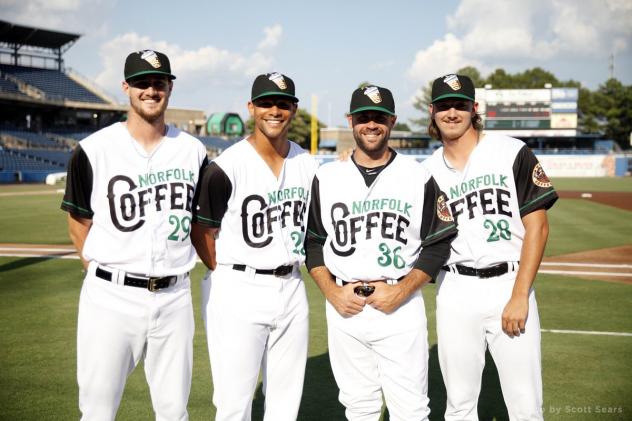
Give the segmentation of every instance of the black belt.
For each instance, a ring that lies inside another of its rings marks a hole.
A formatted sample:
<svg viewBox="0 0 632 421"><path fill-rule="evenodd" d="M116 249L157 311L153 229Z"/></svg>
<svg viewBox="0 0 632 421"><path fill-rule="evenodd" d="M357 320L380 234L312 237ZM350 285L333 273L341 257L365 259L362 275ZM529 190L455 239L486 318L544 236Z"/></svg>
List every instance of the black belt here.
<svg viewBox="0 0 632 421"><path fill-rule="evenodd" d="M126 274L124 280L124 285L129 286L143 288L153 292L162 289L168 288L173 282L177 281L177 276L157 277L139 277ZM97 267L95 274L98 277L107 281L112 281L112 272L101 268L102 267Z"/></svg>
<svg viewBox="0 0 632 421"><path fill-rule="evenodd" d="M344 286L351 283L366 283L366 281L359 281L349 282L342 280L340 280L342 284L342 286ZM393 281L397 281L392 283L395 284L402 280L405 277L403 276L395 280L390 280ZM388 283L389 280L379 280L375 281L370 281L373 282L383 282Z"/></svg>
<svg viewBox="0 0 632 421"><path fill-rule="evenodd" d="M509 264L506 262L493 266L485 268L477 269L457 264L453 265L458 273L462 275L471 276L475 276L481 278L490 278L499 276L504 274L509 271ZM443 266L442 269L446 271L450 271L450 266Z"/></svg>
<svg viewBox="0 0 632 421"><path fill-rule="evenodd" d="M294 266L290 265L285 266L280 266L274 269L256 269L255 272L256 274L271 275L280 277L285 276L293 272ZM231 266L235 270L245 272L246 270L246 265L240 264L235 264Z"/></svg>

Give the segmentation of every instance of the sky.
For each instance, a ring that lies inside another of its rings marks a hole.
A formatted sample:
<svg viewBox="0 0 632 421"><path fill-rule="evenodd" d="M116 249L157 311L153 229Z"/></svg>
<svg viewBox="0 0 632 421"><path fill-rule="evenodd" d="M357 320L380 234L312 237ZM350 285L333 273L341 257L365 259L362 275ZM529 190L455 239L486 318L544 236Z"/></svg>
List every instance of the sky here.
<svg viewBox="0 0 632 421"><path fill-rule="evenodd" d="M614 56L614 77L627 85L632 84L632 0L445 0L441 1L403 0L377 1L373 0L263 1L207 1L40 0L0 0L0 19L14 23L80 34L81 38L65 53L65 65L95 83L122 103L127 102L121 91L124 60L129 52L144 49L155 49L169 56L176 79L170 103L172 107L202 110L208 115L214 112L238 112L245 120L252 82L258 74L278 71L294 79L300 107L311 110L313 96L317 97L317 115L328 126L345 126L351 92L364 81L391 89L395 98L398 121L408 123L420 114L412 105L421 88L437 77L471 64L485 76L499 67L513 73L538 66L553 73L560 80L573 79L594 90L610 77L610 56Z"/></svg>

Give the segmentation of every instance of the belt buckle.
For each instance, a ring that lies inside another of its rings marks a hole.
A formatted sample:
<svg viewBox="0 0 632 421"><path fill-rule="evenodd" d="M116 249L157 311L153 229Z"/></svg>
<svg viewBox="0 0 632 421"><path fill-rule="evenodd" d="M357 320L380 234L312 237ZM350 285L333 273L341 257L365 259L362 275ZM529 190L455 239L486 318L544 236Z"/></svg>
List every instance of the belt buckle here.
<svg viewBox="0 0 632 421"><path fill-rule="evenodd" d="M162 278L153 277L149 277L148 279L147 288L150 292L154 292L160 289L160 288L157 287L157 282Z"/></svg>
<svg viewBox="0 0 632 421"><path fill-rule="evenodd" d="M273 270L273 276L281 277L289 274L291 270L288 266L284 267L285 266L279 266Z"/></svg>

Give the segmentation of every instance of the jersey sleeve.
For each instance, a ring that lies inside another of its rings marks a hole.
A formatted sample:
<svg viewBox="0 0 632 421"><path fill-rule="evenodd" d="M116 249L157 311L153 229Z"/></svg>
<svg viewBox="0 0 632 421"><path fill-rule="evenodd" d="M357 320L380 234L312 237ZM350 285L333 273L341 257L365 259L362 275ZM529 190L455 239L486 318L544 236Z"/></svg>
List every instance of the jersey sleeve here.
<svg viewBox="0 0 632 421"><path fill-rule="evenodd" d="M426 247L445 238L456 236L457 228L447 204L447 197L440 189L434 178L430 177L426 183L425 187L421 233L422 246Z"/></svg>
<svg viewBox="0 0 632 421"><path fill-rule="evenodd" d="M219 228L223 217L228 207L228 201L232 193L232 183L224 171L215 162L211 162L201 173L200 180L194 197L193 210L193 222L213 228Z"/></svg>
<svg viewBox="0 0 632 421"><path fill-rule="evenodd" d="M305 264L309 271L314 267L325 266L324 261L323 248L327 234L322 222L320 202L319 183L317 176L314 176L310 192L311 197L310 202L308 216L307 230L305 242L306 258Z"/></svg>
<svg viewBox="0 0 632 421"><path fill-rule="evenodd" d="M422 248L414 267L423 271L434 279L448 258L450 253L450 245L457 233L457 228L447 206L447 197L440 189L433 177L430 177L425 186L423 216L421 232L422 244Z"/></svg>
<svg viewBox="0 0 632 421"><path fill-rule="evenodd" d="M513 166L514 179L516 184L517 198L521 217L539 209L549 209L555 202L559 198L544 170L531 150L525 145L520 150L515 159Z"/></svg>
<svg viewBox="0 0 632 421"><path fill-rule="evenodd" d="M73 152L68 162L65 194L62 201L61 209L79 217L88 219L92 219L94 213L91 207L91 197L93 185L93 173L91 165L87 156L81 145L78 145Z"/></svg>

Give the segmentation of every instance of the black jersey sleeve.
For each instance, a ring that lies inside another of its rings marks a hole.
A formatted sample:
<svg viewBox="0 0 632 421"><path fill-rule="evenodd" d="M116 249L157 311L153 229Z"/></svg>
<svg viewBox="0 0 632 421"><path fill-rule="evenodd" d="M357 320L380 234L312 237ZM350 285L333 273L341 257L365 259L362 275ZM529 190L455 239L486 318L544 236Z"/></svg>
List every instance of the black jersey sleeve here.
<svg viewBox="0 0 632 421"><path fill-rule="evenodd" d="M78 145L73 152L69 160L67 167L66 189L61 205L61 209L79 217L88 219L92 219L94 213L91 207L91 197L93 185L93 173L91 165L87 156L81 145Z"/></svg>
<svg viewBox="0 0 632 421"><path fill-rule="evenodd" d="M440 188L432 176L425 184L423 216L421 230L422 248L414 267L423 271L434 278L449 256L450 250L450 245L457 233L457 228L447 205L447 198Z"/></svg>
<svg viewBox="0 0 632 421"><path fill-rule="evenodd" d="M422 246L426 247L445 238L456 236L457 228L447 204L447 197L440 189L434 178L430 177L425 185L421 232Z"/></svg>
<svg viewBox="0 0 632 421"><path fill-rule="evenodd" d="M202 170L194 198L193 207L193 222L213 228L219 228L223 217L228 207L228 201L232 193L232 184L225 172L213 161Z"/></svg>
<svg viewBox="0 0 632 421"><path fill-rule="evenodd" d="M450 247L451 243L454 238L454 235L452 236L445 237L438 241L433 243L429 246L423 247L415 264L414 263L414 268L419 269L434 278L438 275L439 271L448 259L450 252Z"/></svg>
<svg viewBox="0 0 632 421"><path fill-rule="evenodd" d="M520 150L515 159L513 166L513 171L516 187L518 204L521 218L537 209L549 209L555 202L559 198L544 170L531 150L525 145Z"/></svg>
<svg viewBox="0 0 632 421"><path fill-rule="evenodd" d="M313 179L310 194L311 198L310 201L306 237L305 241L306 259L306 267L310 270L315 267L324 266L324 261L323 248L327 235L326 231L322 223L320 201L319 186L319 181L316 175Z"/></svg>

